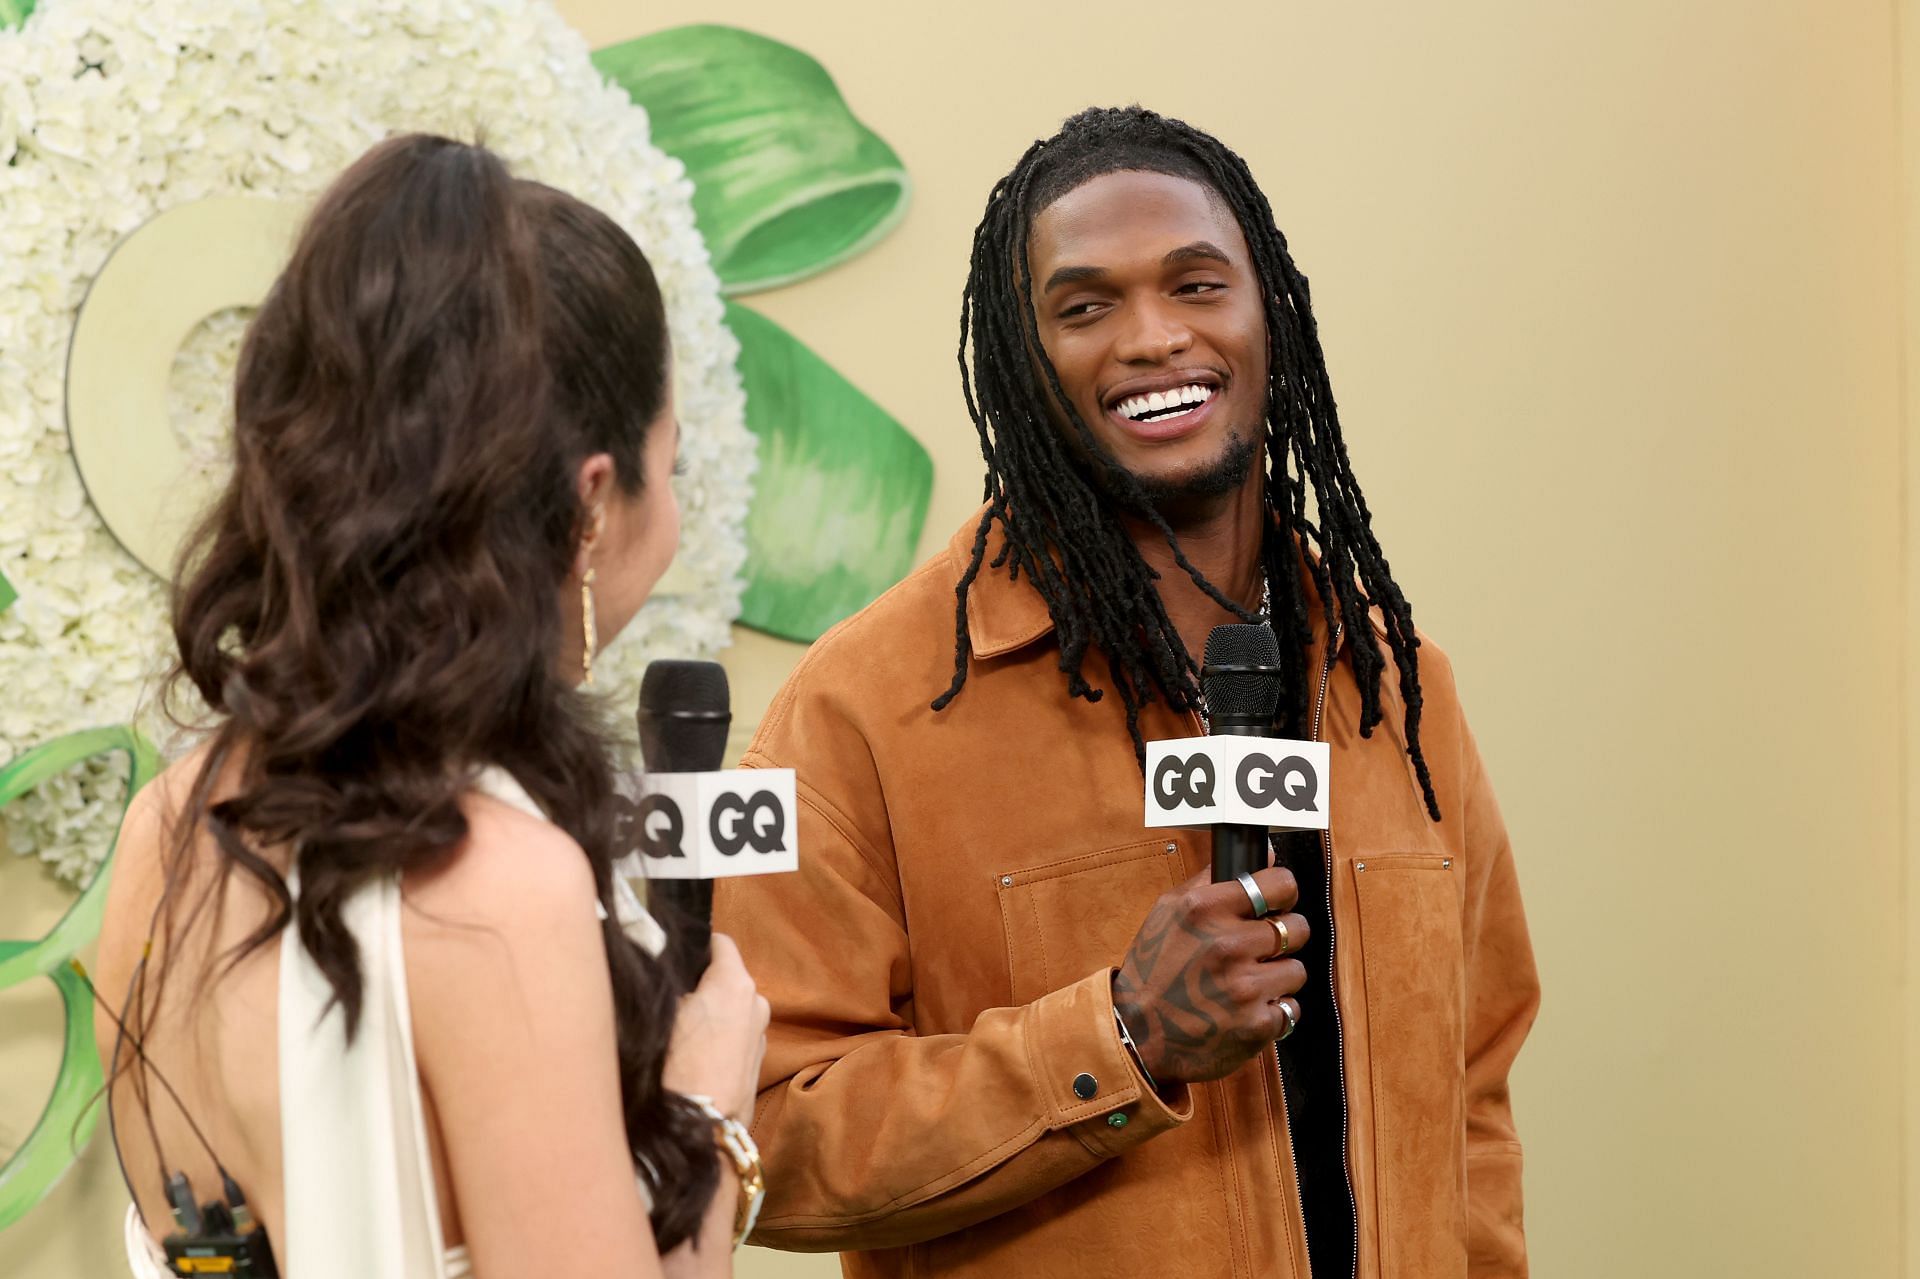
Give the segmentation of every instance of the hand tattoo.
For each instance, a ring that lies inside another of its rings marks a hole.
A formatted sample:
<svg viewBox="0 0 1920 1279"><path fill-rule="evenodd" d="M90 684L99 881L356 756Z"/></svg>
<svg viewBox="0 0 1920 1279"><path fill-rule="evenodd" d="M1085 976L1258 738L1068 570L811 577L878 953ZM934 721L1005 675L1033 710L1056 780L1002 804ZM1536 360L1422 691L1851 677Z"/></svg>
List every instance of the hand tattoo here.
<svg viewBox="0 0 1920 1279"><path fill-rule="evenodd" d="M1194 924L1177 905L1178 898L1163 897L1149 914L1114 980L1113 1000L1151 1073L1158 1079L1210 1079L1227 1074L1249 1055L1247 1044L1230 1030L1236 1009L1233 1001L1208 966L1194 961L1205 954L1213 939L1207 930Z"/></svg>

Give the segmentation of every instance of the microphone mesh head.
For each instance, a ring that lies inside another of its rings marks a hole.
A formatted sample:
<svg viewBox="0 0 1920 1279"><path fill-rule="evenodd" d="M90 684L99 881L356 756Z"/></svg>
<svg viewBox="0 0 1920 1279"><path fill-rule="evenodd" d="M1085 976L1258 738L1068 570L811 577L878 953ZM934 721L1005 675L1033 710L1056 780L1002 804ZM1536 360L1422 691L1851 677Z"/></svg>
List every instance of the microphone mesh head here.
<svg viewBox="0 0 1920 1279"><path fill-rule="evenodd" d="M642 710L691 712L727 712L730 708L729 686L725 669L717 662L699 660L659 659L647 665L640 688L639 703Z"/></svg>
<svg viewBox="0 0 1920 1279"><path fill-rule="evenodd" d="M649 771L667 773L708 771L723 767L730 724L729 686L724 668L712 661L661 659L650 663L642 679L637 714L638 735L645 766Z"/></svg>
<svg viewBox="0 0 1920 1279"><path fill-rule="evenodd" d="M1282 688L1279 642L1269 625L1231 624L1214 627L1208 637L1202 674L1202 689L1211 719L1254 717L1268 724L1276 714ZM1242 668L1228 671L1222 667Z"/></svg>

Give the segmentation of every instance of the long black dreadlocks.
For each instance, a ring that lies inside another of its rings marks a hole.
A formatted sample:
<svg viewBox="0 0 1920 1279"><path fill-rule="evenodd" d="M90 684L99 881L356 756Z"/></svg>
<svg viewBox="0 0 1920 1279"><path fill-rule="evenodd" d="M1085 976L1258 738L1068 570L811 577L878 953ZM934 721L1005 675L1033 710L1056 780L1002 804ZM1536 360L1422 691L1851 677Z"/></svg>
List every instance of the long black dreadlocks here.
<svg viewBox="0 0 1920 1279"><path fill-rule="evenodd" d="M966 598L984 563L991 525L1005 529L1005 547L988 567L1029 574L1054 619L1070 695L1097 702L1103 694L1081 672L1090 644L1103 651L1137 750L1144 751L1139 714L1159 693L1180 709L1200 705L1199 670L1168 617L1153 571L1126 533L1108 496L1157 525L1181 567L1205 594L1249 623L1259 619L1226 596L1190 563L1171 528L1134 477L1106 454L1065 393L1037 335L1027 250L1032 219L1056 199L1095 177L1118 170L1155 172L1199 182L1227 203L1245 235L1264 294L1269 363L1265 488L1273 519L1262 550L1283 661L1282 732L1304 734L1315 673L1308 670L1310 607L1299 576L1296 538L1317 589L1329 633L1342 624L1352 637L1364 737L1383 719L1378 685L1385 660L1369 636L1368 609L1380 606L1405 705L1408 749L1431 817L1441 817L1418 732L1422 706L1412 612L1371 529L1371 513L1349 462L1304 277L1294 264L1267 200L1239 155L1205 132L1137 107L1088 109L1069 119L1054 137L1034 143L992 190L976 233L962 308L959 359L963 390L987 463L984 513L957 593L955 672L950 686L931 705L938 712L962 690L969 667ZM1075 448L1048 415L1049 394L1078 437ZM1318 525L1309 519L1309 486Z"/></svg>

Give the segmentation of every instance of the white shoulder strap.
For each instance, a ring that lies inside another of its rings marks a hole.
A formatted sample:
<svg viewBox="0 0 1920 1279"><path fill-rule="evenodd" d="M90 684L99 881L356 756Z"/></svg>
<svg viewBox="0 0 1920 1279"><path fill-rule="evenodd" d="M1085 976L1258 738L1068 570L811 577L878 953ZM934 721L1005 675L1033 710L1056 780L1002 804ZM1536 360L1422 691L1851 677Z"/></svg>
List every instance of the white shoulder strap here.
<svg viewBox="0 0 1920 1279"><path fill-rule="evenodd" d="M402 939L398 881L388 876L365 886L346 903L342 920L359 945L364 996L357 1034L347 1043L344 1015L327 981L290 927L281 939L278 1030L285 1227L275 1244L282 1274L352 1274L358 1279L445 1279L442 1234L412 1034ZM297 872L289 885L298 894Z"/></svg>

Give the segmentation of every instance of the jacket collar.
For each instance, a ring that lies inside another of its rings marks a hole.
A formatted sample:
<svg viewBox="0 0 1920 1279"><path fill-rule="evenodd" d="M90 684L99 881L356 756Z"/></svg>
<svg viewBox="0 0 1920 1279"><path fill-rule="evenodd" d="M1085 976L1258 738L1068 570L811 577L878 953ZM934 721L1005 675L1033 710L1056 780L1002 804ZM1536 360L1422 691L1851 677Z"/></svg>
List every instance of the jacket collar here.
<svg viewBox="0 0 1920 1279"><path fill-rule="evenodd" d="M989 529L986 554L966 599L969 641L974 657L994 658L1039 641L1052 633L1055 625L1038 587L1025 577L1015 581L1008 566L990 567L1007 543L1006 529L996 521ZM956 582L965 575L986 509L984 505L962 525L949 542L949 552Z"/></svg>
<svg viewBox="0 0 1920 1279"><path fill-rule="evenodd" d="M973 656L984 659L1002 656L1048 637L1056 629L1042 594L1026 575L1015 581L1007 565L997 569L990 566L1006 545L1006 529L996 522L989 528L986 554L966 600L968 635ZM964 523L949 542L948 552L956 582L965 574L985 511L984 505ZM1321 608L1309 608L1315 653L1325 652L1325 620ZM1317 598L1311 575L1304 564L1298 568L1310 599ZM1384 636L1383 625L1376 608L1369 614L1375 631ZM1342 649L1348 637L1342 635Z"/></svg>

